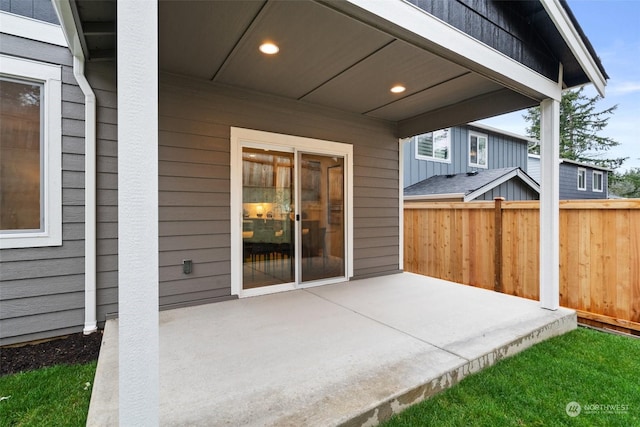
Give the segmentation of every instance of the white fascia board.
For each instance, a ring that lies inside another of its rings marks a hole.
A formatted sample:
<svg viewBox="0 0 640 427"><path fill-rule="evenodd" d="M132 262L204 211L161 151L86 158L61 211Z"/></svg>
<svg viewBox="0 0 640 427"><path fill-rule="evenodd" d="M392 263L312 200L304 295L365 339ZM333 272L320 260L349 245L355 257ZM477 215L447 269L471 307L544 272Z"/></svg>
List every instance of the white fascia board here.
<svg viewBox="0 0 640 427"><path fill-rule="evenodd" d="M502 85L530 97L540 100L549 98L557 100L561 100L561 89L558 83L536 72L515 60L476 39L414 5L402 0L371 1L367 0L346 0L351 4L380 18L397 27L409 32L415 37L405 40L428 50L433 50L434 44L438 49L438 54ZM394 30L388 25L384 30ZM403 38L401 34L393 34L398 37Z"/></svg>
<svg viewBox="0 0 640 427"><path fill-rule="evenodd" d="M50 44L66 47L67 43L61 27L58 25L14 14L8 12L0 11L0 32L28 39L39 41Z"/></svg>
<svg viewBox="0 0 640 427"><path fill-rule="evenodd" d="M491 132L507 136L527 142L535 143L539 143L539 141L533 138L526 136L507 131L490 126L477 122L469 122L468 125Z"/></svg>
<svg viewBox="0 0 640 427"><path fill-rule="evenodd" d="M477 189L470 193L465 196L464 201L467 202L471 201L488 191L500 185L505 182L506 182L512 178L517 175L517 168L512 171L507 173L493 181Z"/></svg>
<svg viewBox="0 0 640 427"><path fill-rule="evenodd" d="M527 174L519 169L517 171L517 176L521 179L531 187L537 192L540 193L540 187L538 183L532 178Z"/></svg>
<svg viewBox="0 0 640 427"><path fill-rule="evenodd" d="M424 201L446 199L462 199L465 197L465 193L446 193L442 194L417 195L403 196L404 201Z"/></svg>
<svg viewBox="0 0 640 427"><path fill-rule="evenodd" d="M471 201L490 190L508 181L516 176L520 178L534 190L540 194L540 187L534 180L524 173L519 169L516 169L502 176L488 184L470 193L464 197L464 201L467 202Z"/></svg>
<svg viewBox="0 0 640 427"><path fill-rule="evenodd" d="M607 172L613 172L613 170L605 167L594 165L587 163L579 162L574 160L566 159L560 159L560 163L564 163L573 164L582 167L594 169Z"/></svg>
<svg viewBox="0 0 640 427"><path fill-rule="evenodd" d="M53 0L53 5L61 25L62 30L68 46L73 56L84 60L85 58L80 39L69 0Z"/></svg>
<svg viewBox="0 0 640 427"><path fill-rule="evenodd" d="M558 0L540 0L543 6L580 65L583 70L589 79L594 85L599 94L604 97L605 93L606 80L604 76L597 65L595 58L591 55L578 31L574 25L563 7Z"/></svg>

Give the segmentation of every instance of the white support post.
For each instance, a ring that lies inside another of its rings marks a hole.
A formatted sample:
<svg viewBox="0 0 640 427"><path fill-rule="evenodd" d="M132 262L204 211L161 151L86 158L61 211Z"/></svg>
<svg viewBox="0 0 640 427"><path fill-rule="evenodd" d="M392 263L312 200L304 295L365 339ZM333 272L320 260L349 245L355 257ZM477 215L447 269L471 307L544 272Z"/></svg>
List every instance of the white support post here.
<svg viewBox="0 0 640 427"><path fill-rule="evenodd" d="M154 1L124 1L118 3L117 13L118 149L118 185L119 353L119 425L124 426L159 426L159 390L158 235L158 45L157 33L158 4Z"/></svg>
<svg viewBox="0 0 640 427"><path fill-rule="evenodd" d="M556 310L559 306L559 156L560 134L559 128L560 118L560 106L559 101L552 99L547 99L541 102L540 130L541 142L541 183L540 206L540 299L541 307L550 310Z"/></svg>
<svg viewBox="0 0 640 427"><path fill-rule="evenodd" d="M399 270L404 270L404 144L405 146L404 139L400 139L399 142Z"/></svg>

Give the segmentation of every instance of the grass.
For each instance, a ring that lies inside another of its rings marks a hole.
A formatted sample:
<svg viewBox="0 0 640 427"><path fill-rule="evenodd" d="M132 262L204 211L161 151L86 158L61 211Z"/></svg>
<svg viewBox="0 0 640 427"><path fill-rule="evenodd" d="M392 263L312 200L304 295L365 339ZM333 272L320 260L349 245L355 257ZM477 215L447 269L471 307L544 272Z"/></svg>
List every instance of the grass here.
<svg viewBox="0 0 640 427"><path fill-rule="evenodd" d="M624 426L640 426L640 340L581 328L564 335L548 340L477 374L467 377L456 386L427 400L413 406L389 420L384 427L409 426ZM568 416L566 409L569 402L578 402L582 411L573 417ZM619 405L606 408L601 405Z"/></svg>
<svg viewBox="0 0 640 427"><path fill-rule="evenodd" d="M640 340L582 329L546 341L477 374L467 377L458 385L397 415L386 423L386 427L407 426L640 426ZM96 362L83 365L59 366L18 374L0 377L0 397L12 397L0 401L0 426L85 426L91 391L96 366ZM566 408L569 402L578 402L583 410L575 417L567 416ZM612 408L597 407L593 405L619 405ZM609 413L617 408L619 413Z"/></svg>
<svg viewBox="0 0 640 427"><path fill-rule="evenodd" d="M82 365L62 365L0 377L0 398L4 398L0 403L0 426L18 426L22 427L31 426L84 426L86 422L96 365L96 361Z"/></svg>

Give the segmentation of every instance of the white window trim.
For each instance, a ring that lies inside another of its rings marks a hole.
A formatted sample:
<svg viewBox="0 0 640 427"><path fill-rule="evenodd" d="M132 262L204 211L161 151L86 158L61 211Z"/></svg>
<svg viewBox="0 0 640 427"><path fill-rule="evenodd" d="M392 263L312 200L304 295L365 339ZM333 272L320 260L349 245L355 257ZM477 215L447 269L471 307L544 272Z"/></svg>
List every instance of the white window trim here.
<svg viewBox="0 0 640 427"><path fill-rule="evenodd" d="M36 231L0 231L0 249L52 246L60 246L62 242L62 193L61 170L61 138L62 96L61 70L60 66L0 54L0 75L23 80L30 80L42 83L44 99L43 110L43 140L41 156L43 160L42 176L43 188L43 219L42 230Z"/></svg>
<svg viewBox="0 0 640 427"><path fill-rule="evenodd" d="M603 192L604 190L604 176L603 172L597 171L593 171L592 174L592 191L595 192ZM600 175L600 180L601 188L596 188L595 183L596 185L596 181L595 177L596 175Z"/></svg>
<svg viewBox="0 0 640 427"><path fill-rule="evenodd" d="M486 169L488 168L489 158L489 142L488 135L477 132L470 131L468 135L468 165L471 167ZM485 155L486 164L482 165L483 164L473 163L471 161L471 139L474 135L477 138L485 138L486 142L485 151L486 149L486 157Z"/></svg>
<svg viewBox="0 0 640 427"><path fill-rule="evenodd" d="M586 169L584 168L578 168L577 171L577 187L578 191L586 191L587 187L587 179ZM581 173L583 174L584 178L583 182L585 186L581 187L580 184L580 177Z"/></svg>
<svg viewBox="0 0 640 427"><path fill-rule="evenodd" d="M354 276L353 219L354 214L353 189L353 146L349 144L283 134L234 127L230 127L230 144L231 164L230 179L231 193L230 206L231 224L230 228L231 242L231 294L241 297L248 297L294 289L301 289L316 285L313 283L309 284L299 283L295 286L282 285L270 286L253 290L243 290L241 285L242 271L242 186L242 147L254 145L260 147L266 145L280 148L285 151L305 152L330 155L339 154L344 156L346 209L345 250L345 273L348 280ZM318 284L336 283L332 279L327 282L318 282Z"/></svg>
<svg viewBox="0 0 640 427"><path fill-rule="evenodd" d="M451 131L449 131L448 142L449 140L449 146L448 159L443 159L431 156L419 154L419 145L417 137L421 135L413 137L415 144L415 151L414 155L417 160L431 161L450 164L451 162L452 152ZM433 133L438 131L434 131Z"/></svg>

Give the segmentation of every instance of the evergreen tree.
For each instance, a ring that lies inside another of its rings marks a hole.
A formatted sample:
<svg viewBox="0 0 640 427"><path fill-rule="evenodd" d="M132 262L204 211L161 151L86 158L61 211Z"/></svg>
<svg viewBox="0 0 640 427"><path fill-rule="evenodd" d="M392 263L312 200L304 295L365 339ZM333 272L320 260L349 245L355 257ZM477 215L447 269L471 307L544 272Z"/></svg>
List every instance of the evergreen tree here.
<svg viewBox="0 0 640 427"><path fill-rule="evenodd" d="M596 111L596 105L602 98L598 95L590 98L583 94L583 87L577 90L564 92L560 104L560 158L583 162L614 169L620 166L628 158L604 158L604 152L620 144L615 139L608 137L600 136L599 133L606 127L611 116L617 108L617 104L602 111ZM530 125L527 129L528 136L540 140L540 107L529 108L523 117ZM539 154L539 145L530 149L532 153Z"/></svg>
<svg viewBox="0 0 640 427"><path fill-rule="evenodd" d="M618 196L628 198L640 198L640 168L633 168L622 174L618 173L610 174L609 188L610 192Z"/></svg>

